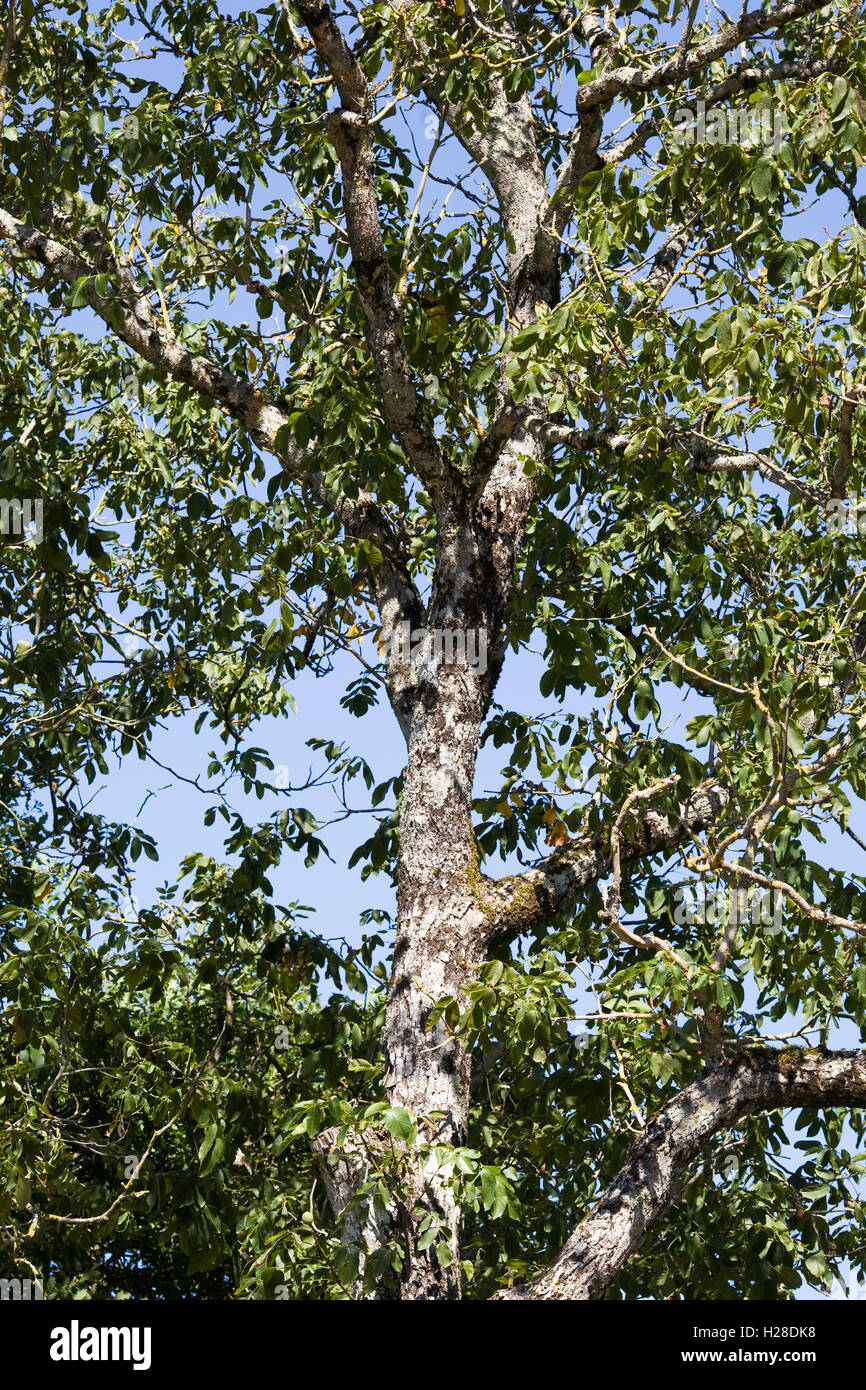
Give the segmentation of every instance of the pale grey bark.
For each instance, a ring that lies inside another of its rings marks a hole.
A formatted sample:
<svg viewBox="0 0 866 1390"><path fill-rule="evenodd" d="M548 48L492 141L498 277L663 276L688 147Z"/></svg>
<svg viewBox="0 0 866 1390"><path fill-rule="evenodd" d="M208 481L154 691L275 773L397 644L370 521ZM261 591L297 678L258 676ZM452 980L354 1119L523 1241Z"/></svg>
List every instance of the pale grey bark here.
<svg viewBox="0 0 866 1390"><path fill-rule="evenodd" d="M522 935L537 930L559 913L571 911L590 885L599 882L610 873L612 862L609 831L603 836L578 838L556 850L538 865L521 874L496 881L483 879L484 900L488 905L487 929L489 945L499 946ZM698 789L680 809L678 817L670 817L653 810L646 811L630 823L629 836L621 855L624 868L645 858L670 852L716 821L730 800L730 792L721 783L715 782Z"/></svg>
<svg viewBox="0 0 866 1390"><path fill-rule="evenodd" d="M396 1214L388 1212L366 1186L376 1177L375 1166L387 1145L378 1133L368 1133L362 1136L351 1134L340 1140L340 1128L332 1127L316 1136L312 1144L313 1152L320 1157L319 1171L331 1208L340 1221L342 1241L346 1246L357 1250L359 1258L359 1277L351 1291L355 1298L363 1297L363 1277L367 1258L392 1237ZM375 1301L392 1301L397 1297L398 1286L379 1280L372 1296Z"/></svg>
<svg viewBox="0 0 866 1390"><path fill-rule="evenodd" d="M698 73L705 73L712 63L731 53L747 40L783 29L797 19L825 8L829 0L790 0L787 4L744 11L738 20L723 26L701 42L649 66L623 65L586 84L580 93L579 107L587 110L627 92L649 92L662 90Z"/></svg>

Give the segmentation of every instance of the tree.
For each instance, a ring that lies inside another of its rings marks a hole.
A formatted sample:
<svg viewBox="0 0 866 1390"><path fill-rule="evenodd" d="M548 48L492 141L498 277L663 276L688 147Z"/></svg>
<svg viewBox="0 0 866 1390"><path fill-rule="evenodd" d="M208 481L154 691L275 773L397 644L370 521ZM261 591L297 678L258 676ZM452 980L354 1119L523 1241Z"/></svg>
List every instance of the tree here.
<svg viewBox="0 0 866 1390"><path fill-rule="evenodd" d="M5 1186L0 1212L12 1253L79 1293L435 1298L774 1297L863 1263L866 1051L828 1047L866 1030L866 880L836 860L864 790L866 631L858 500L864 341L864 32L857 6L786 0L726 14L673 0L605 9L473 0L348 5L291 0L228 16L214 0L112 0L90 22L79 0L6 0L3 58L3 489L45 505L38 524L5 536L2 787ZM340 952L274 900L269 874L289 849L317 858L325 829L287 786L287 808L251 825L223 789L272 795L273 760L251 741L257 719L286 712L295 675L336 675L347 651L363 666L342 702L361 718L382 693L406 741L406 770L385 782L341 741L320 741L318 781L363 781L377 826L352 859L396 884L397 917ZM148 838L81 801L113 752L147 758L159 723L187 711L223 738L200 785L227 828L225 862L190 851L180 880L145 912L121 903ZM528 714L496 703L502 667L538 640L544 657L539 702ZM500 789L480 795L475 766L483 742L508 751Z"/></svg>

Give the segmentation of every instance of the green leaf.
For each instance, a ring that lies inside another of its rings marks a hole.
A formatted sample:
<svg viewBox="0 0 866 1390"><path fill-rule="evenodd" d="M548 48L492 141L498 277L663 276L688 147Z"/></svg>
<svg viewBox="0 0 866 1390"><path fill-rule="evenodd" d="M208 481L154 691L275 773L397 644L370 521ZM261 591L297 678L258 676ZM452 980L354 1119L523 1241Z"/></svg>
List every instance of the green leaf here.
<svg viewBox="0 0 866 1390"><path fill-rule="evenodd" d="M416 1126L410 1114L403 1106L392 1106L387 1109L383 1116L384 1123L389 1132L396 1138L410 1144L414 1144L416 1135Z"/></svg>

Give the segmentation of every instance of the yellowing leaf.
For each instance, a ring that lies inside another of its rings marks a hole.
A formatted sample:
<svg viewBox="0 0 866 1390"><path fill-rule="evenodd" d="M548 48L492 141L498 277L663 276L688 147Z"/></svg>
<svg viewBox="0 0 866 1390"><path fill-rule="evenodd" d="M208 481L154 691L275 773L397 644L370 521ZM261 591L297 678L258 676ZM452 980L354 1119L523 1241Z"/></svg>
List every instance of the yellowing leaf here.
<svg viewBox="0 0 866 1390"><path fill-rule="evenodd" d="M552 826L547 838L547 843L555 847L568 843L570 838L567 829L561 820L556 820Z"/></svg>

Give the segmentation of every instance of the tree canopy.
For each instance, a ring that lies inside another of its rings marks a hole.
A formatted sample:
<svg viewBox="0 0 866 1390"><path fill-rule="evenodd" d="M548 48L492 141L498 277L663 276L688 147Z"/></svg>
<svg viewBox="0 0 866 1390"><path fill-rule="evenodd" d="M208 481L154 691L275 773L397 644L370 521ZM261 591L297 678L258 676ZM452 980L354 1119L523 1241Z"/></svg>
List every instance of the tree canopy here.
<svg viewBox="0 0 866 1390"><path fill-rule="evenodd" d="M54 1295L82 1298L782 1298L866 1271L866 953L866 760L866 592L859 476L866 399L864 27L859 5L789 0L730 7L672 0L596 8L515 0L287 0L243 9L227 0L5 0L0 38L0 559L0 1262L7 1273L37 1271ZM158 735L194 725L212 747L198 774L202 822L169 847L100 806L98 788L129 760L153 758ZM323 785L361 802L365 827L347 864L344 941L274 889L279 868L299 855L297 874L329 851L329 827L311 797ZM260 723L290 716L298 680L339 687L340 725L279 777ZM405 769L383 778L367 727L382 703L405 744ZM350 900L357 873L394 887L394 908L357 915ZM151 859L168 878L145 908L135 900L136 872ZM480 748L502 763L493 789L476 774Z"/></svg>

